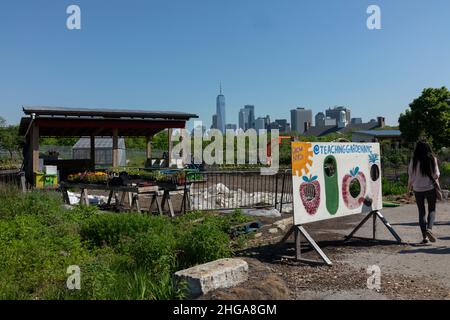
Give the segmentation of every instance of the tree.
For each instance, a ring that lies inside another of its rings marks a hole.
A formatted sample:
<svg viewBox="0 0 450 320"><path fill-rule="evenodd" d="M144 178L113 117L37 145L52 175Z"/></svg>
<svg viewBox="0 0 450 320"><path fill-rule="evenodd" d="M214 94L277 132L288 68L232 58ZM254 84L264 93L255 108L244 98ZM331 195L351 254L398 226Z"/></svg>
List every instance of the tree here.
<svg viewBox="0 0 450 320"><path fill-rule="evenodd" d="M430 140L435 148L439 150L443 147L450 147L450 91L445 87L441 88L430 88L424 89L421 96L417 98L409 105L409 109L400 115L399 120L399 128L404 139L408 142L415 142L421 137L425 137Z"/></svg>
<svg viewBox="0 0 450 320"><path fill-rule="evenodd" d="M19 135L19 130L18 126L8 126L5 120L0 116L0 149L3 149L9 152L11 160L13 160L14 152L19 150L21 143L21 139Z"/></svg>

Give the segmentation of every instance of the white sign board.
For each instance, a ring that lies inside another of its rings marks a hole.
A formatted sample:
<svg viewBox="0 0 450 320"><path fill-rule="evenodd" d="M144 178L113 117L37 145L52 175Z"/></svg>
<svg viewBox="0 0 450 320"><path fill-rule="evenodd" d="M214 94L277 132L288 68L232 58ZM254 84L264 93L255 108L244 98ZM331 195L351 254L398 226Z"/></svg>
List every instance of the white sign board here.
<svg viewBox="0 0 450 320"><path fill-rule="evenodd" d="M339 217L355 214L366 213L382 209L381 171L380 160L380 148L378 143L324 143L292 142L292 166L294 213L294 224L299 225Z"/></svg>

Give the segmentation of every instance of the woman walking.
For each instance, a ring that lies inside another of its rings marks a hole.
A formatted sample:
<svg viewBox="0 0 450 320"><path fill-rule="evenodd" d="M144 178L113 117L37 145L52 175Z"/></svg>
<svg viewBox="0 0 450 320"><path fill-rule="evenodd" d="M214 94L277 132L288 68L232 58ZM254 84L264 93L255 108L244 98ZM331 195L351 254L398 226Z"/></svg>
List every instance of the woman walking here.
<svg viewBox="0 0 450 320"><path fill-rule="evenodd" d="M437 160L433 153L431 146L426 141L417 141L413 156L408 168L408 173L409 177L408 186L409 190L413 190L414 192L419 213L419 222L423 238L422 244L428 243L428 240L432 242L436 242L436 239L432 232L436 214L436 207L438 179L440 175ZM428 217L426 217L425 200L427 200L428 208Z"/></svg>

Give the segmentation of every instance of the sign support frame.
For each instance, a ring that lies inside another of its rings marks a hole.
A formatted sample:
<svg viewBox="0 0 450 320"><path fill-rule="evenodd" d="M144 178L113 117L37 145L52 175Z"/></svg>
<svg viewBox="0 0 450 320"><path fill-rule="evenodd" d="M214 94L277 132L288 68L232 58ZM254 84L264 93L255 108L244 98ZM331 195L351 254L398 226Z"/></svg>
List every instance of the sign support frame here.
<svg viewBox="0 0 450 320"><path fill-rule="evenodd" d="M391 234L392 234L399 244L402 243L402 240L395 230L387 220L381 213L379 210L375 210L367 214L367 215L353 230L349 235L345 236L345 241L348 241L355 237L354 236L354 235L371 217L373 222L372 232L373 234L371 239L376 240L376 226L377 218L383 223Z"/></svg>
<svg viewBox="0 0 450 320"><path fill-rule="evenodd" d="M289 230L284 236L280 242L280 244L287 242L287 241L292 234L294 235L295 251L295 260L299 261L310 262L317 262L301 258L301 236L303 236L309 244L314 251L321 257L322 263L328 266L332 266L334 264L332 262L323 251L311 236L306 230L303 225L293 225ZM345 243L353 238L354 238L354 234L366 223L372 218L372 239L368 239L376 241L376 233L377 229L376 227L376 223L378 219L382 222L397 241L400 245L402 242L402 240L393 227L381 213L379 210L374 210L367 214L364 218L352 231L349 235L345 236Z"/></svg>
<svg viewBox="0 0 450 320"><path fill-rule="evenodd" d="M285 235L280 242L280 244L287 242L288 238L293 234L295 239L295 259L298 261L313 262L317 261L306 260L301 258L301 236L303 236L312 248L320 257L324 264L328 266L332 266L332 262L322 250L319 246L302 225L293 225Z"/></svg>

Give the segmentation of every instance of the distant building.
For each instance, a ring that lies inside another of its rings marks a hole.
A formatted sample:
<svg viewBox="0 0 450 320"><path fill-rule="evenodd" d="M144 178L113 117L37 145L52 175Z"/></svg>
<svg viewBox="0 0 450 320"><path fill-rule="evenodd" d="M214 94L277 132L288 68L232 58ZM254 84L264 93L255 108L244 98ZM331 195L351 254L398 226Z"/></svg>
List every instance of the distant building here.
<svg viewBox="0 0 450 320"><path fill-rule="evenodd" d="M326 116L323 112L320 112L316 114L315 119L315 126L318 127L332 126L337 124L336 119L331 118Z"/></svg>
<svg viewBox="0 0 450 320"><path fill-rule="evenodd" d="M253 105L246 105L245 104L244 109L247 110L248 120L247 119L248 124L248 128L247 129L251 128L255 128L255 106Z"/></svg>
<svg viewBox="0 0 450 320"><path fill-rule="evenodd" d="M206 131L206 127L203 125L199 125L195 127L194 127L191 132L191 133L193 136L195 132L200 133L203 135Z"/></svg>
<svg viewBox="0 0 450 320"><path fill-rule="evenodd" d="M351 124L361 124L363 123L362 118L351 118Z"/></svg>
<svg viewBox="0 0 450 320"><path fill-rule="evenodd" d="M292 130L302 134L307 131L311 127L312 119L312 111L309 109L301 108L297 108L292 110L291 111L291 126Z"/></svg>
<svg viewBox="0 0 450 320"><path fill-rule="evenodd" d="M336 124L338 128L346 128L349 123L349 121L347 119L347 115L345 111L343 110L341 110L337 119L336 120Z"/></svg>
<svg viewBox="0 0 450 320"><path fill-rule="evenodd" d="M255 121L255 127L254 129L258 131L259 130L266 129L266 118L260 117L258 117Z"/></svg>
<svg viewBox="0 0 450 320"><path fill-rule="evenodd" d="M222 87L220 84L220 93L217 97L216 102L216 126L215 128L223 132L225 131L226 126L225 97L222 93Z"/></svg>
<svg viewBox="0 0 450 320"><path fill-rule="evenodd" d="M237 130L237 125L235 124L227 124L226 127L227 130Z"/></svg>
<svg viewBox="0 0 450 320"><path fill-rule="evenodd" d="M113 163L113 138L95 138L95 165L101 167L112 167ZM84 137L80 138L72 148L72 156L74 160L79 160L90 159L90 154L91 142L90 137ZM126 153L125 138L119 138L119 166L127 166Z"/></svg>
<svg viewBox="0 0 450 320"><path fill-rule="evenodd" d="M239 113L239 117L238 126L239 128L245 131L248 127L249 126L248 121L248 110L244 109L240 109Z"/></svg>
<svg viewBox="0 0 450 320"><path fill-rule="evenodd" d="M328 117L332 119L336 119L337 125L342 124L340 125L345 124L345 126L351 123L351 111L349 108L342 106L337 106L339 107L330 108L326 110L326 117ZM342 119L342 112L344 112L344 119Z"/></svg>
<svg viewBox="0 0 450 320"><path fill-rule="evenodd" d="M361 131L356 131L352 133L352 142L380 142L384 140L389 140L393 141L393 143L397 142L397 144L401 142L401 134L400 130L365 130Z"/></svg>
<svg viewBox="0 0 450 320"><path fill-rule="evenodd" d="M316 136L318 137L327 135L333 133L341 133L345 134L354 132L355 131L363 131L377 129L385 127L385 121L383 117L378 117L378 120L374 120L368 123L354 124L351 123L344 127L340 127L337 125L319 127L316 126L311 128L303 134L307 135Z"/></svg>
<svg viewBox="0 0 450 320"><path fill-rule="evenodd" d="M268 125L268 130L275 129L279 130L279 132L289 132L290 130L290 126L286 119L276 119L274 122L270 123L269 127Z"/></svg>
<svg viewBox="0 0 450 320"><path fill-rule="evenodd" d="M217 119L217 115L215 114L213 114L212 118L212 122L211 129L218 129Z"/></svg>
<svg viewBox="0 0 450 320"><path fill-rule="evenodd" d="M245 130L252 128L255 128L255 109L254 105L245 105L244 108L240 109L239 114L239 128Z"/></svg>
<svg viewBox="0 0 450 320"><path fill-rule="evenodd" d="M270 126L271 120L269 115L266 115L265 120L265 127L266 129Z"/></svg>

